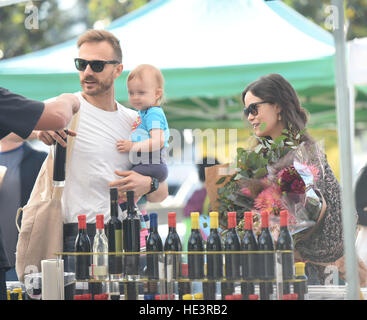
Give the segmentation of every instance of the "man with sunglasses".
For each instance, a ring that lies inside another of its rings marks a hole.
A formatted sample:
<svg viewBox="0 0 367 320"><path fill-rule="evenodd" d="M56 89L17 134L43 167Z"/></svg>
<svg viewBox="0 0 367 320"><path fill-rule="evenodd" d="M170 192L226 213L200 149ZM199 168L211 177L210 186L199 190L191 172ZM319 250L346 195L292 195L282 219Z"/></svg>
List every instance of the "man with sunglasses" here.
<svg viewBox="0 0 367 320"><path fill-rule="evenodd" d="M151 177L142 175L130 170L131 166L128 154L118 152L116 144L118 140L128 139L134 122L137 118L137 112L121 105L115 99L115 87L114 82L123 72L122 55L119 40L111 33L104 30L89 30L78 39L79 56L74 60L79 75L82 92L75 93L81 102L79 123L67 174L63 195L64 239L64 252L74 251L74 243L77 232L77 215L82 214L87 214L87 228L91 241L93 241L96 214L104 214L106 224L110 217L110 204L109 187L118 187L120 196L124 196L127 190L134 190L136 198L148 193L147 200L156 202L164 200L169 193L166 181L157 184ZM47 144L51 144L54 140L63 143L59 136L55 132L39 133L39 138ZM72 265L64 262L66 268L72 269Z"/></svg>

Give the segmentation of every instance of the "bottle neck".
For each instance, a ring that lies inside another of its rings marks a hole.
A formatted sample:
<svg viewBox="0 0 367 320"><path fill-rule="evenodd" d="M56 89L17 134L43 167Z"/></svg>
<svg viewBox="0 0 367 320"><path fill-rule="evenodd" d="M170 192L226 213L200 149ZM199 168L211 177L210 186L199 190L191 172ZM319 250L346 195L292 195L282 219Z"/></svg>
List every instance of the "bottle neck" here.
<svg viewBox="0 0 367 320"><path fill-rule="evenodd" d="M116 217L117 219L118 215L118 205L117 200L111 200L110 207L110 211L111 217Z"/></svg>
<svg viewBox="0 0 367 320"><path fill-rule="evenodd" d="M267 212L262 212L261 215L261 228L264 229L268 229L269 225L269 216Z"/></svg>
<svg viewBox="0 0 367 320"><path fill-rule="evenodd" d="M253 223L252 214L250 211L249 213L245 213L245 230L252 230L253 226Z"/></svg>
<svg viewBox="0 0 367 320"><path fill-rule="evenodd" d="M234 212L229 212L228 215L228 221L227 225L228 229L234 229L236 226L236 213Z"/></svg>

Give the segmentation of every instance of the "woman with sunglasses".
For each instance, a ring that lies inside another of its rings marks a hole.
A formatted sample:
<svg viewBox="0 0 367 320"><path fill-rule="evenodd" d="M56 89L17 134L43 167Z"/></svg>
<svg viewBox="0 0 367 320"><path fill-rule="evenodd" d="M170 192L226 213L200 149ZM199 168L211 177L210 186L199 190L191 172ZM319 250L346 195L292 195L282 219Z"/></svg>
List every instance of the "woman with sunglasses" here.
<svg viewBox="0 0 367 320"><path fill-rule="evenodd" d="M284 129L296 134L302 132L300 142L315 148L315 142L307 132L305 128L308 120L306 110L302 108L296 92L288 81L278 74L270 74L260 78L247 86L242 93L242 100L245 106L244 111L245 120L249 121L256 136L273 140L283 134ZM326 265L334 263L343 256L343 240L340 195L340 186L326 159L326 155L322 154L323 165L324 179L319 179L315 184L320 196L320 200L326 207L318 221L317 226L308 238L297 241L295 259L308 262L306 266L310 284L323 284L327 275L324 271Z"/></svg>

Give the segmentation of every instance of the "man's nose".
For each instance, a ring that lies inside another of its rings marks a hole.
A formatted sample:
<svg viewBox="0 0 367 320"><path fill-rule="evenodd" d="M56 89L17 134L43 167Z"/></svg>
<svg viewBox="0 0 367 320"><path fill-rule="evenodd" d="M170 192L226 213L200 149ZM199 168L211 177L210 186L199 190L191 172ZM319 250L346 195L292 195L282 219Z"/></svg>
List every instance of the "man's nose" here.
<svg viewBox="0 0 367 320"><path fill-rule="evenodd" d="M84 69L84 74L94 74L94 72L91 67L90 64L87 64L85 71Z"/></svg>

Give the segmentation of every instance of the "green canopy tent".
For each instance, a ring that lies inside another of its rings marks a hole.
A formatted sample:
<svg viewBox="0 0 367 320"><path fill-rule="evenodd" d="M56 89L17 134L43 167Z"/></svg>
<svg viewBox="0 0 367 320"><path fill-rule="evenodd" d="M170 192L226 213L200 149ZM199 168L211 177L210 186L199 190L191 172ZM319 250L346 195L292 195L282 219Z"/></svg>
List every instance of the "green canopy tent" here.
<svg viewBox="0 0 367 320"><path fill-rule="evenodd" d="M303 99L305 107L314 115L314 124L324 126L330 121L335 122L334 89L334 48L332 36L321 28L314 24L280 1L238 0L156 0L135 11L116 20L107 28L119 38L122 46L123 54L124 73L116 82L116 98L123 102L127 100L126 81L127 72L140 63L150 63L160 68L163 72L166 82L166 100L165 109L171 127L181 128L224 127L243 127L242 108L239 96L245 86L262 75L269 73L279 73L289 80ZM22 56L0 61L0 85L30 98L41 99L49 98L64 92L74 92L80 90L78 75L73 64L73 58L77 56L76 38L64 43Z"/></svg>

